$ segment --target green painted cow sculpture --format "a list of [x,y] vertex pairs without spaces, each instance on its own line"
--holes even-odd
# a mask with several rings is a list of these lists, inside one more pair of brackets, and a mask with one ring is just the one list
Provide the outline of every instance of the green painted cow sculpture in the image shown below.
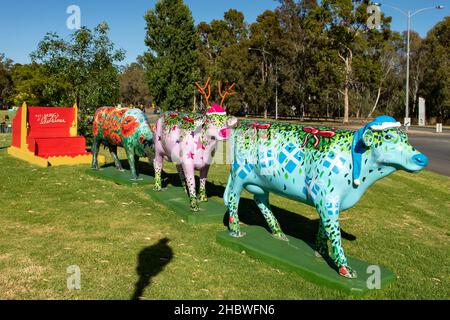
[[287,240],[269,205],[269,193],[274,193],[315,207],[320,217],[320,221],[317,239],[317,253],[323,256],[328,255],[328,241],[331,241],[333,260],[340,274],[348,278],[356,278],[356,274],[348,264],[341,242],[341,232],[339,222],[339,213],[357,204],[364,193],[373,183],[397,170],[405,170],[409,172],[418,172],[428,164],[428,158],[409,144],[407,135],[393,118],[386,116],[381,116],[357,131],[337,130],[331,128],[296,125],[292,124],[243,122],[234,130],[230,140],[233,150],[233,161],[227,187],[224,196],[225,203],[228,207],[230,235],[234,237],[241,237],[245,235],[239,228],[238,206],[241,193],[244,189],[254,194],[254,200],[263,214],[275,238],[283,240]]

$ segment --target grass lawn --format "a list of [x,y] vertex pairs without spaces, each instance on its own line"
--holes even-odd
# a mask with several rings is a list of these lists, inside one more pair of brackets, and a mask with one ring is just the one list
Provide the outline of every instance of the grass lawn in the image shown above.
[[[221,225],[190,226],[160,203],[153,203],[144,192],[151,186],[139,187],[119,186],[111,182],[100,180],[85,174],[87,166],[44,168],[35,167],[7,155],[6,148],[10,143],[10,135],[0,135],[1,190],[0,207],[0,299],[131,299],[137,287],[143,291],[143,299],[348,299],[352,296],[309,283],[296,274],[278,270],[261,262],[218,245],[215,241],[216,232],[225,228]],[[386,290],[376,291],[365,297],[371,299],[450,299],[450,178],[425,171],[418,174],[397,173],[380,181],[369,190],[357,206],[341,215],[341,222],[344,233],[343,244],[348,255],[387,267],[395,273],[398,279]],[[272,204],[288,234],[308,240],[313,238],[317,224],[317,214],[313,208],[278,197],[272,196]],[[228,174],[228,166],[215,165],[210,174],[210,193],[220,196]],[[81,290],[69,291],[66,286],[67,275],[66,268],[71,265],[78,265],[81,270]],[[254,211],[255,223],[262,222],[247,194],[242,202],[241,210]],[[142,269],[152,278],[150,285],[146,285]],[[165,238],[169,239],[168,245],[155,245]],[[168,174],[175,172],[173,166],[166,165]]]

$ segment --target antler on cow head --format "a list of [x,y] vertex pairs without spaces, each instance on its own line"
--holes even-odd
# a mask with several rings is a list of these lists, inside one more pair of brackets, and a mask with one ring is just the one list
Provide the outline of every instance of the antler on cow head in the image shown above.
[[[211,96],[211,87],[210,82],[211,78],[208,78],[208,79],[204,87],[203,87],[199,84],[196,81],[196,85],[199,91],[203,96],[205,100],[206,106],[207,107],[209,107],[209,99]],[[208,94],[206,94],[206,89],[208,89]]]
[[234,92],[229,92],[234,89],[235,83],[233,83],[222,95],[221,81],[218,81],[218,85],[219,95],[220,95],[222,99],[220,105],[222,108],[223,106],[223,104],[227,96],[231,96],[237,93],[238,92],[232,91]]

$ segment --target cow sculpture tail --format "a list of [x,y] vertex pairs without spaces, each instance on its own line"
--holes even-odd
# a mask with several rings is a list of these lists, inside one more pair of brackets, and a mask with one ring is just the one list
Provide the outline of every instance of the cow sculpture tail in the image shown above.
[[224,200],[225,206],[228,206],[229,200],[229,193],[232,183],[231,173],[230,173],[227,184],[224,194],[223,198]]

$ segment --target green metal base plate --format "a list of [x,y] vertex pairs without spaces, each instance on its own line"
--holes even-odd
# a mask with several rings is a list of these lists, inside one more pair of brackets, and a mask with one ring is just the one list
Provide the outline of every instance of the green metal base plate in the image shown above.
[[145,192],[150,195],[151,198],[162,203],[190,224],[206,224],[211,223],[222,224],[227,208],[223,203],[223,200],[217,197],[209,198],[207,202],[199,203],[200,211],[194,212],[190,210],[189,198],[183,187],[175,187],[169,186],[169,187],[160,191],[149,190]]
[[[139,172],[139,177],[143,180],[137,181],[131,181],[131,172],[126,169],[122,172],[117,170],[114,166],[110,166],[104,167],[97,171],[91,169],[87,169],[86,173],[92,176],[111,181],[121,185],[125,185],[148,186],[145,191],[153,200],[163,203],[167,207],[179,216],[189,224],[203,224],[216,223],[222,225],[224,217],[227,209],[220,197],[216,196],[208,198],[208,202],[200,202],[200,212],[194,212],[190,210],[189,198],[183,187],[177,185],[181,185],[179,179],[178,174],[170,174],[164,173],[163,180],[169,185],[161,191],[157,192],[153,190],[154,179],[152,170],[146,164],[140,163]],[[126,168],[127,163],[123,163],[124,168]]]
[[[235,238],[230,236],[228,231],[222,231],[217,233],[216,241],[220,244],[230,248],[239,252],[245,251],[247,255],[261,260],[277,268],[298,273],[308,281],[352,294],[357,295],[367,294],[372,291],[369,287],[376,283],[373,280],[376,273],[370,263],[348,257],[348,263],[357,273],[358,277],[355,279],[347,279],[339,275],[336,269],[332,264],[331,260],[320,257],[316,257],[315,252],[312,246],[301,240],[288,236],[289,241],[283,241],[275,239],[265,228],[256,226],[249,226],[241,229],[247,235],[242,238]],[[390,271],[382,267],[375,266],[380,272],[380,289],[384,288],[395,279],[395,275]]]
[[86,173],[92,176],[100,178],[114,182],[120,185],[148,185],[153,184],[154,178],[148,174],[144,173],[139,173],[139,181],[132,180],[132,176],[130,170],[125,169],[124,171],[118,171],[113,165],[108,167],[103,167],[98,170],[94,170],[90,168],[86,170]]

